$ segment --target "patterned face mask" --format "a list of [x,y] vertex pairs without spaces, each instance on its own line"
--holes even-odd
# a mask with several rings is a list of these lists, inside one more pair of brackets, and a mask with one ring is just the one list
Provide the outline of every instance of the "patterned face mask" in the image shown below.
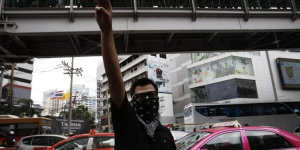
[[132,98],[132,102],[131,102],[134,109],[137,114],[144,122],[148,124],[158,117],[159,103],[159,98],[157,92],[146,92],[148,93],[143,93],[134,95]]

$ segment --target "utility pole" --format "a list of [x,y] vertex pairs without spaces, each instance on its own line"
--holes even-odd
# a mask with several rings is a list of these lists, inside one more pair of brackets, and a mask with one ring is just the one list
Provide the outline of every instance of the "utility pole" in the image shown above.
[[13,62],[11,65],[10,83],[10,89],[8,102],[8,106],[9,110],[12,110],[13,100],[13,87],[14,75],[15,65]]
[[70,76],[70,90],[69,105],[69,109],[68,126],[68,133],[71,134],[71,128],[72,112],[72,97],[73,75],[74,74],[82,76],[83,69],[81,68],[74,68],[74,57],[72,57],[71,67],[69,64],[64,61],[62,61],[62,65],[64,66],[64,71],[67,71],[63,74],[69,74]]
[[110,100],[107,100],[107,110],[108,124],[108,132],[112,131],[111,130],[111,124],[110,113],[109,109],[110,111],[109,106],[110,103],[108,103],[112,100],[108,99]]
[[266,54],[268,65],[268,67],[270,74],[272,86],[275,100],[275,102],[278,102],[278,96],[276,87],[273,74],[271,62],[270,61],[269,53],[266,49]]
[[2,97],[2,87],[4,76],[4,72],[8,69],[7,65],[3,64],[0,64],[0,72],[1,70],[0,75],[0,101]]
[[0,68],[1,69],[0,72],[1,70],[0,75],[0,101],[2,98],[2,84],[4,76],[4,69]]

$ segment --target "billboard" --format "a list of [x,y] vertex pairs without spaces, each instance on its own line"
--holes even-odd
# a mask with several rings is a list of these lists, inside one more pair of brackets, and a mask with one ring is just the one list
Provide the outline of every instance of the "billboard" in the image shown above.
[[250,58],[239,57],[235,56],[230,56],[221,59],[204,64],[197,66],[194,67],[189,69],[189,79],[191,84],[195,84],[204,82],[208,82],[218,78],[227,76],[232,75],[247,75],[254,76],[254,71],[252,61]]
[[281,82],[282,87],[283,89],[298,90],[296,89],[300,90],[300,59],[291,59],[281,58],[277,58],[276,61],[278,69]]
[[157,85],[158,87],[158,91],[164,93],[171,93],[171,89],[170,80],[168,79],[168,75],[167,71],[168,69],[168,65],[165,59],[162,59],[150,56],[147,60],[148,72],[148,78],[153,80]]

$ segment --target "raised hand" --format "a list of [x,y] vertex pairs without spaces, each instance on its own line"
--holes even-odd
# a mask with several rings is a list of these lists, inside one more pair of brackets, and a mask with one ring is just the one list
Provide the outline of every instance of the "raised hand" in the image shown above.
[[100,28],[102,33],[106,34],[107,33],[112,32],[112,8],[110,0],[95,0],[97,1],[96,10],[96,19],[98,24]]

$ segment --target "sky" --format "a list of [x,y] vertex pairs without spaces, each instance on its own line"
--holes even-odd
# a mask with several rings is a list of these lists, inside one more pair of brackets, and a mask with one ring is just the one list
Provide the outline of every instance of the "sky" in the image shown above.
[[[61,66],[61,61],[65,61],[71,64],[71,60],[70,56],[65,58],[45,58],[41,59],[35,58],[34,61],[34,65],[32,83],[31,99],[37,104],[43,104],[43,92],[53,89],[69,91],[70,85],[70,76],[65,74],[63,68],[59,66]],[[74,68],[79,68],[80,66],[83,70],[82,76],[78,76],[74,75],[73,80],[73,84],[84,84],[86,88],[89,88],[89,96],[96,96],[96,80],[97,68],[102,62],[102,58],[98,56],[99,57],[78,57],[74,58]]]

